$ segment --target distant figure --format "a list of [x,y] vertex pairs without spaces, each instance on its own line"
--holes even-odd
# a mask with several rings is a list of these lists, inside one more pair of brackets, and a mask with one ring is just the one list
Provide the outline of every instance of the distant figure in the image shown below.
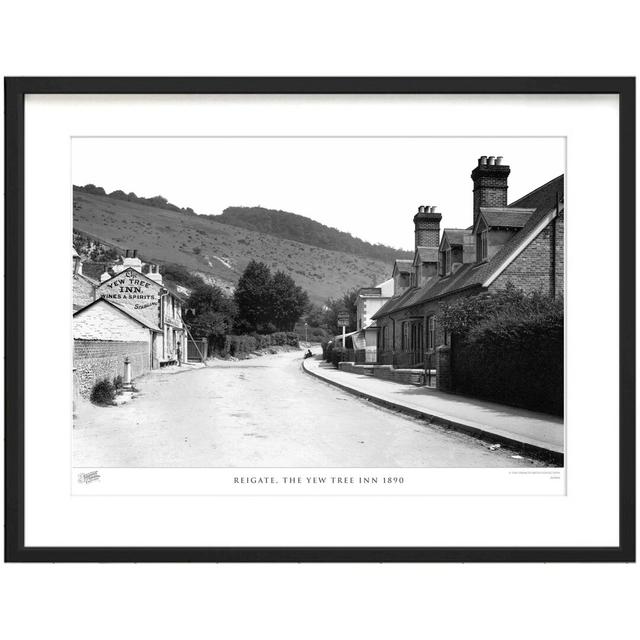
[[311,349],[308,349],[304,356],[305,359],[313,356],[312,352],[309,350]]
[[177,344],[177,356],[178,366],[181,366],[181,345],[179,341]]

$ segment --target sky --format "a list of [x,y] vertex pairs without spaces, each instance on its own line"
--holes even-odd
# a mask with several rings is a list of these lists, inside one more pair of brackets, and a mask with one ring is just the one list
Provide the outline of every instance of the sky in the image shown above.
[[96,184],[109,192],[119,189],[146,197],[161,195],[180,207],[190,207],[200,214],[220,214],[227,206],[260,206],[292,212],[350,233],[367,241],[405,249],[413,249],[413,216],[420,205],[437,206],[442,215],[441,228],[470,226],[472,219],[472,183],[470,174],[482,155],[504,156],[503,164],[510,165],[508,201],[512,202],[565,171],[565,139],[560,137],[514,138],[352,137],[265,137],[131,138],[110,137],[106,138],[72,138],[72,180],[75,185]]

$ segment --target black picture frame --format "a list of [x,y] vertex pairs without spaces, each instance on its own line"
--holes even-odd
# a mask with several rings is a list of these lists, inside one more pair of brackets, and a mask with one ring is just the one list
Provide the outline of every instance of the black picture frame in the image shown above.
[[[10,562],[635,562],[635,144],[635,78],[623,77],[221,77],[5,77],[5,522],[5,561]],[[614,547],[238,547],[26,547],[24,539],[24,337],[24,267],[25,245],[24,222],[24,101],[27,94],[538,94],[614,94],[619,97],[620,275],[620,344],[626,347],[620,350],[619,493],[619,545]]]

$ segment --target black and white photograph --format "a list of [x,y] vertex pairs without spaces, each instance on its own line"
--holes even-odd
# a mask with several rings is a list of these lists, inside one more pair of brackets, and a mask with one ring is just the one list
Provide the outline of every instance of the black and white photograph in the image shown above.
[[[8,284],[17,316],[6,315],[11,350],[7,362],[25,377],[8,377],[8,429],[11,527],[8,538],[15,559],[99,559],[157,561],[513,561],[627,558],[633,504],[629,496],[631,387],[628,263],[634,259],[629,143],[628,85],[622,80],[516,80],[252,79],[203,80],[59,79],[14,80],[7,122],[15,124],[7,192],[11,209]],[[606,292],[607,313],[594,305],[594,291]]]
[[[73,290],[73,466],[80,485],[99,480],[98,468],[149,468],[328,469],[334,478],[349,469],[563,468],[565,463],[564,374],[565,219],[572,216],[565,203],[565,137],[278,136],[274,137],[73,137],[71,144],[73,237],[69,239]],[[360,474],[356,482],[383,482],[378,476]],[[262,477],[248,475],[239,481],[260,482]],[[402,475],[391,474],[393,482],[402,483]]]

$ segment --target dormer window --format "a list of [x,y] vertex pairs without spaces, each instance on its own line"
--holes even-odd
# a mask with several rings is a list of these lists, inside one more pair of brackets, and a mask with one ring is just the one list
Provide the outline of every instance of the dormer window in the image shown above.
[[476,243],[476,261],[479,263],[488,259],[488,235],[489,227],[486,222],[483,215],[481,215],[475,227]]
[[488,233],[486,229],[484,229],[477,234],[477,243],[476,247],[477,253],[477,258],[479,262],[486,260],[488,256]]
[[449,275],[451,273],[452,261],[452,252],[451,247],[447,245],[440,252],[440,275],[443,276]]

